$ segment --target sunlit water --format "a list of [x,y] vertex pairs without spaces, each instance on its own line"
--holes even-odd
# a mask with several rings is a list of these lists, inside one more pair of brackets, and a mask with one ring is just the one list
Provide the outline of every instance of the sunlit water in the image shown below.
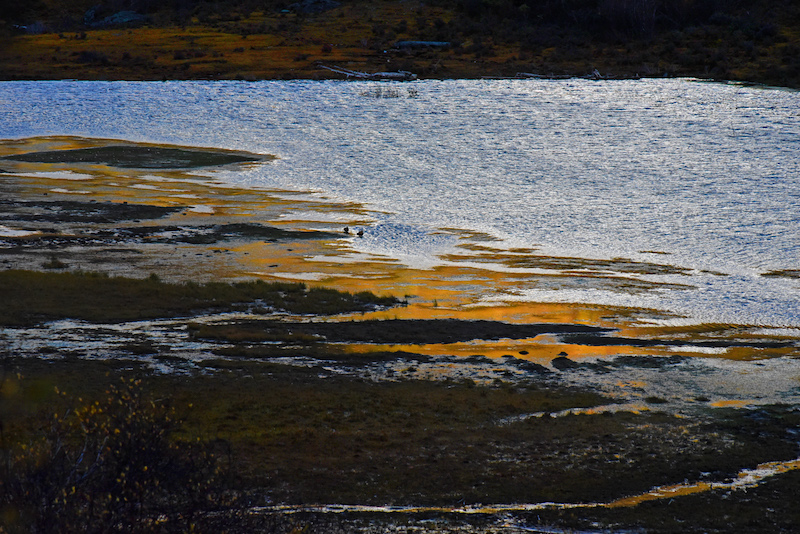
[[[595,287],[525,290],[518,298],[540,301],[586,302],[660,308],[688,315],[693,320],[800,327],[800,280],[762,277],[765,271],[800,268],[800,93],[684,80],[601,81],[489,80],[483,81],[430,81],[388,85],[336,82],[0,82],[0,138],[18,138],[39,135],[75,135],[247,150],[280,156],[275,163],[219,172],[215,178],[241,186],[313,191],[328,198],[365,203],[374,213],[365,238],[352,243],[362,251],[394,257],[414,266],[431,266],[458,244],[454,233],[434,233],[441,227],[483,232],[497,239],[493,248],[536,247],[537,253],[600,259],[620,257],[693,269],[688,275],[635,276],[646,280],[690,284],[691,290],[668,289],[635,295]],[[376,87],[396,91],[396,98],[375,98]]]

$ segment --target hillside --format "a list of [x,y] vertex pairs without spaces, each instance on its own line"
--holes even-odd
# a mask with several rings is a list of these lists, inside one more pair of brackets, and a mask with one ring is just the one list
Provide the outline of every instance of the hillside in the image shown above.
[[[469,78],[487,76],[512,76],[523,73],[545,76],[600,76],[609,78],[687,76],[800,87],[800,3],[789,0],[435,0],[426,3],[418,0],[307,0],[294,4],[272,0],[167,0],[100,0],[38,0],[0,5],[0,79],[268,79],[341,77],[320,65],[370,72],[406,70],[424,78]],[[403,41],[436,41],[436,46],[397,45]]]

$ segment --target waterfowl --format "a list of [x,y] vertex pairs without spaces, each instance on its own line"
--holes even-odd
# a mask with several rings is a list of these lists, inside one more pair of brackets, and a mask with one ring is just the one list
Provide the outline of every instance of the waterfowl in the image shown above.
[[357,233],[357,234],[359,237],[363,237],[364,233],[363,229],[360,229]]
[[350,231],[349,227],[345,226],[347,227],[344,227],[343,231],[345,234],[349,234],[350,232]]

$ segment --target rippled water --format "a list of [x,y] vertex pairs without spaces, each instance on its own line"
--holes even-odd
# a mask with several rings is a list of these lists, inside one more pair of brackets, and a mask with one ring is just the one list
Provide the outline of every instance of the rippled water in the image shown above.
[[519,298],[543,301],[576,301],[662,308],[686,314],[695,320],[800,327],[800,280],[762,277],[770,270],[800,269],[800,93],[687,80],[595,81],[577,80],[488,80],[480,81],[424,81],[406,84],[323,82],[0,82],[0,138],[42,135],[76,135],[227,148],[274,154],[281,160],[241,171],[221,171],[216,177],[237,185],[314,191],[333,199],[362,202],[376,211],[366,237],[353,244],[365,251],[399,258],[410,264],[428,266],[453,249],[458,239],[451,233],[431,233],[442,227],[483,232],[497,239],[494,248],[535,247],[539,253],[601,259],[620,257],[692,269],[685,275],[631,275],[642,279],[691,285],[689,290],[666,289],[636,294],[595,287],[526,290]]

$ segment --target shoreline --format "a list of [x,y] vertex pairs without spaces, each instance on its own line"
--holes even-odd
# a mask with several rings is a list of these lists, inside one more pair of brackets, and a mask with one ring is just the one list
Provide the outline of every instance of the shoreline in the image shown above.
[[[369,215],[366,206],[305,197],[303,192],[248,190],[218,185],[204,177],[201,168],[158,168],[159,158],[171,162],[181,151],[202,166],[217,157],[248,160],[227,165],[269,165],[273,156],[195,147],[177,147],[109,140],[60,136],[3,141],[0,152],[6,171],[4,233],[3,268],[63,272],[87,271],[140,279],[152,275],[167,282],[248,281],[301,282],[311,286],[332,286],[351,293],[369,291],[407,301],[403,307],[359,314],[358,321],[412,320],[422,324],[429,320],[496,321],[513,324],[572,324],[609,330],[597,339],[576,335],[560,343],[528,346],[523,335],[520,342],[483,337],[481,344],[469,339],[429,342],[349,339],[353,352],[380,346],[422,351],[429,355],[470,355],[479,352],[495,358],[522,351],[541,365],[564,351],[580,359],[599,355],[707,356],[742,361],[788,356],[798,351],[783,329],[759,326],[691,323],[677,326],[663,320],[678,317],[665,311],[593,304],[526,302],[501,298],[505,294],[513,295],[523,281],[514,272],[480,267],[481,263],[548,268],[556,274],[543,277],[586,277],[585,270],[596,271],[599,283],[617,284],[614,272],[682,273],[674,266],[618,259],[611,261],[539,256],[532,251],[505,252],[491,248],[467,231],[462,231],[459,252],[440,265],[424,269],[408,267],[395,259],[355,253],[350,242],[358,237],[341,233],[344,226],[358,227]],[[40,160],[67,154],[82,154],[98,161],[48,163]],[[319,221],[304,221],[309,210],[326,214]],[[649,281],[641,288],[654,290],[665,282]],[[111,167],[101,163],[108,157],[132,159],[117,159]],[[302,214],[300,221],[292,219],[295,212]],[[486,302],[486,293],[498,297]],[[625,285],[635,282],[624,276]]]
[[103,77],[93,78],[77,78],[73,77],[55,78],[20,78],[0,79],[0,83],[29,82],[101,82],[105,83],[128,82],[149,82],[158,83],[181,82],[242,82],[246,83],[273,82],[323,82],[364,83],[387,84],[394,88],[408,84],[411,89],[416,81],[498,80],[516,81],[535,80],[554,81],[583,80],[605,82],[649,80],[686,80],[704,83],[749,87],[765,90],[800,92],[800,86],[778,85],[770,83],[735,79],[713,78],[691,75],[666,77],[662,76],[642,76],[638,75],[597,77],[584,74],[573,75],[532,75],[518,76],[488,75],[441,77],[421,77],[414,80],[402,80],[382,79],[376,80],[353,78],[307,76],[305,77],[248,78],[190,78],[148,79],[134,78],[108,79]]
[[[800,85],[783,85],[773,82],[734,78],[722,78],[705,76],[700,73],[687,73],[676,75],[643,75],[636,73],[610,74],[600,74],[589,72],[576,72],[569,74],[514,72],[507,72],[490,74],[481,72],[469,74],[461,73],[450,76],[419,76],[411,80],[399,80],[391,78],[374,78],[368,77],[383,71],[376,71],[372,73],[363,72],[367,77],[357,77],[342,75],[320,75],[315,72],[310,72],[305,75],[294,73],[269,77],[240,76],[228,77],[203,76],[193,77],[146,77],[134,76],[109,78],[105,76],[83,77],[73,75],[58,77],[48,75],[32,77],[0,77],[0,83],[9,82],[63,82],[67,81],[88,82],[232,82],[243,82],[254,83],[261,82],[294,81],[317,82],[328,81],[351,82],[369,82],[411,84],[415,81],[502,80],[542,80],[551,81],[566,80],[617,81],[658,80],[681,79],[692,80],[702,83],[713,83],[760,88],[766,90],[800,91]],[[397,71],[388,71],[391,76]]]
[[[325,229],[299,228],[290,215],[309,209],[300,197],[219,187],[181,169],[122,168],[102,162],[62,163],[16,161],[0,180],[5,197],[3,226],[30,234],[3,236],[2,267],[51,273],[93,271],[142,280],[153,274],[167,282],[287,278],[308,272],[308,257],[327,256],[327,264],[313,266],[326,277],[308,286],[332,286],[354,292],[414,286],[414,295],[394,295],[408,304],[381,310],[328,315],[228,309],[169,319],[133,320],[121,323],[62,320],[31,327],[2,329],[7,376],[23,373],[34,391],[43,384],[90,399],[118,376],[139,375],[152,395],[192,404],[184,431],[191,436],[216,436],[236,449],[248,491],[288,504],[303,502],[452,506],[464,498],[469,504],[523,502],[608,502],[688,479],[709,485],[708,492],[616,510],[514,512],[515,526],[554,524],[587,529],[595,519],[606,525],[644,525],[648,532],[672,532],[669,518],[647,518],[654,508],[701,525],[715,522],[694,507],[703,502],[747,523],[750,517],[736,512],[743,501],[742,493],[710,486],[767,461],[795,461],[799,450],[791,432],[796,425],[796,340],[769,336],[734,325],[656,328],[641,321],[654,311],[569,304],[526,304],[471,308],[460,277],[487,278],[487,271],[452,269],[417,271],[382,258],[360,258],[358,263],[340,261],[352,253],[340,226],[357,224],[366,207],[314,201],[314,207],[335,215]],[[5,141],[1,154],[102,148],[111,141],[63,137]],[[792,471],[752,489],[783,516],[764,518],[765,530],[792,516],[790,500],[773,502],[772,487],[800,482]],[[333,531],[342,525],[334,513],[303,514],[305,523]],[[502,531],[497,513],[464,525],[464,532],[479,532],[483,520]],[[446,511],[431,512],[444,528],[462,525]],[[364,533],[387,520],[343,519],[351,528],[365,520]],[[514,282],[488,276],[489,283],[511,288]],[[270,165],[263,154],[260,161],[233,165]],[[764,395],[767,388],[785,397]],[[38,403],[54,402],[47,394]]]

